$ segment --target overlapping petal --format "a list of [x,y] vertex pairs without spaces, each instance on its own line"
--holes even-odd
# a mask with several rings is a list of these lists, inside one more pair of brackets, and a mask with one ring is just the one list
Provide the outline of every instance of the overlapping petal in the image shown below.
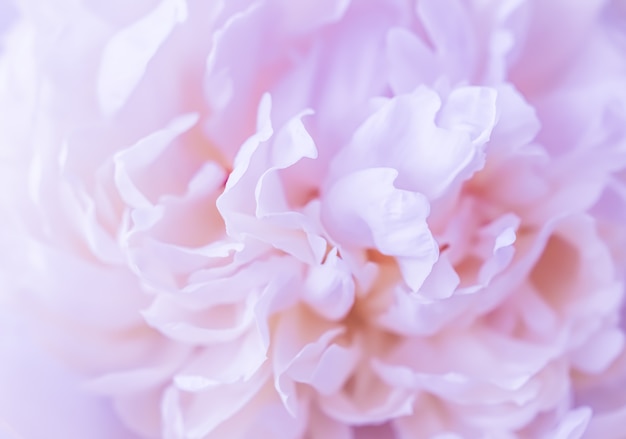
[[[626,65],[621,2],[593,0],[573,4],[563,1],[394,0],[250,1],[148,0],[127,5],[122,2],[19,0],[10,25],[0,20],[0,181],[5,188],[0,193],[0,304],[22,315],[34,336],[72,368],[95,403],[84,406],[99,411],[103,396],[122,423],[140,437],[183,439],[332,439],[493,438],[513,439],[614,437],[626,403],[619,390],[626,381],[624,290],[626,225]],[[10,410],[5,423],[27,435],[23,414]],[[6,368],[19,384],[28,381],[16,368]],[[56,427],[53,438],[68,430]]]

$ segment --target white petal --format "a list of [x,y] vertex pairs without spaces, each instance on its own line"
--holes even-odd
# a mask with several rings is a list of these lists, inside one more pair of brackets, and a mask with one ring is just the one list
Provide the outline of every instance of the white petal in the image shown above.
[[105,48],[102,57],[97,86],[98,99],[101,109],[105,115],[113,114],[123,106],[143,76],[150,61],[177,24],[186,20],[187,9],[186,0],[162,0],[160,4],[150,13],[140,20],[113,36]]

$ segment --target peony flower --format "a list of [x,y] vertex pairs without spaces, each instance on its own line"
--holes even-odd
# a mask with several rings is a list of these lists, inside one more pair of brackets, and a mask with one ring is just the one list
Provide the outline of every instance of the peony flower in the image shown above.
[[[186,439],[285,439],[620,438],[619,423],[626,417],[626,367],[624,293],[626,194],[626,9],[621,1],[537,1],[419,0],[235,1],[163,0],[123,2],[16,0],[17,18],[0,25],[5,37],[0,62],[0,149],[2,156],[2,285],[6,314],[5,339],[0,348],[16,361],[0,372],[10,391],[0,402],[0,426],[16,437],[87,437],[98,424],[103,437]],[[33,399],[48,413],[39,427],[31,424]],[[36,398],[23,391],[34,374],[41,383]],[[81,407],[81,423],[72,418],[73,407]]]

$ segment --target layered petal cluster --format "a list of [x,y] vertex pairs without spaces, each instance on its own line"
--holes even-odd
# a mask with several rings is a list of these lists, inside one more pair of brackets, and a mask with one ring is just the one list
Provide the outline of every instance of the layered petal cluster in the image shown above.
[[[3,306],[18,314],[49,356],[63,360],[84,394],[110,406],[130,438],[199,439],[476,439],[621,438],[615,426],[626,419],[626,314],[623,310],[626,246],[626,8],[621,0],[304,0],[144,0],[136,2],[85,0],[16,0],[6,21],[0,55],[1,244]],[[28,434],[29,426],[6,415],[14,434]]]

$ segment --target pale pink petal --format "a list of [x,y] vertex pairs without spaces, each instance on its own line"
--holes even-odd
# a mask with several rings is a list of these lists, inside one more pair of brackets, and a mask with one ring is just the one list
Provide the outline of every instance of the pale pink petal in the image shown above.
[[480,148],[488,138],[495,121],[495,91],[487,88],[465,88],[453,91],[448,99],[444,100],[434,91],[422,86],[410,94],[399,96],[390,100],[360,126],[348,146],[335,159],[335,168],[344,175],[351,170],[373,167],[388,166],[398,170],[398,187],[420,192],[430,199],[438,197],[456,178],[467,177],[480,168]]
[[[325,196],[322,208],[322,220],[329,233],[342,245],[348,247],[375,248],[384,254],[397,257],[406,282],[412,289],[417,290],[431,270],[438,253],[425,221],[430,209],[425,197],[418,193],[398,189],[393,185],[398,175],[396,170],[383,168],[373,168],[349,174],[333,185]],[[365,189],[360,195],[354,195]]]
[[439,63],[435,55],[425,42],[407,29],[399,28],[392,28],[387,35],[387,56],[389,60],[389,83],[396,94],[410,93],[422,84],[433,84],[439,73],[437,68]]
[[[144,73],[150,60],[163,42],[170,34],[174,26],[185,21],[187,13],[186,0],[162,0],[160,4],[147,15],[127,28],[120,31],[109,41],[103,53],[97,87],[100,106],[104,114],[108,115],[113,113],[123,106]],[[124,64],[123,70],[119,67]]]
[[346,316],[354,304],[355,298],[355,283],[345,263],[338,256],[338,251],[336,247],[328,253],[323,264],[309,268],[305,282],[303,296],[303,300],[319,313],[330,320],[338,320]]
[[[0,433],[26,438],[131,437],[178,439],[529,439],[618,437],[626,399],[625,294],[626,264],[626,11],[621,0],[223,0],[109,0],[10,0],[18,12],[0,0],[0,248],[0,315],[25,320],[23,327],[0,327]],[[29,358],[34,342],[46,348]],[[72,369],[59,372],[56,357]]]

